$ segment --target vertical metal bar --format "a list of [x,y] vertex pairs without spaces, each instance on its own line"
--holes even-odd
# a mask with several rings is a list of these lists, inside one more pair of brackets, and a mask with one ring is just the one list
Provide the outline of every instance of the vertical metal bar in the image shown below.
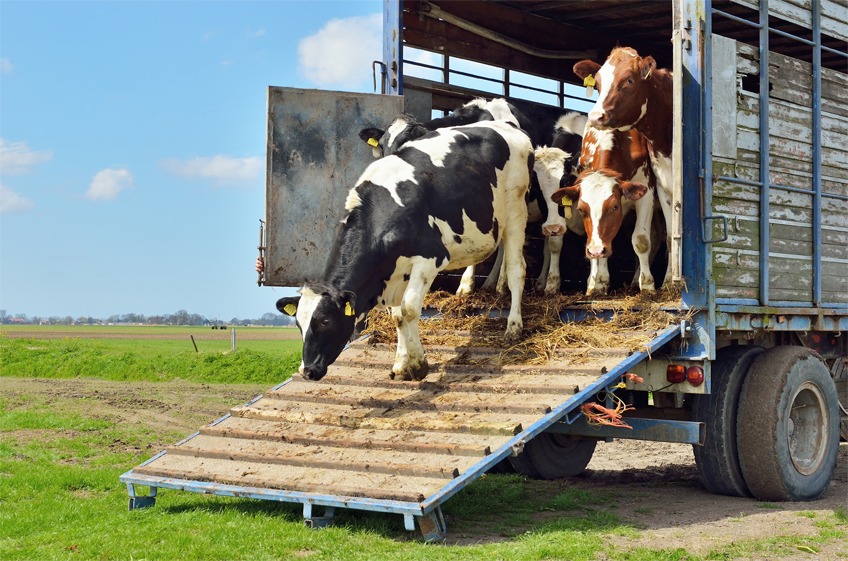
[[821,84],[821,0],[812,0],[812,25],[813,39],[815,44],[813,48],[813,76],[812,87],[813,103],[812,126],[813,161],[813,258],[814,262],[813,273],[813,304],[819,308],[822,304],[822,193],[821,170],[822,158],[821,103],[822,99]]
[[769,184],[770,180],[769,169],[769,19],[768,0],[759,0],[759,22],[761,26],[759,32],[760,79],[759,86],[760,163],[759,178],[762,183],[760,198],[760,300],[763,306],[769,304],[769,250],[770,240],[769,213],[770,197]]
[[232,331],[232,351],[236,351],[236,330],[233,326]]
[[560,108],[564,108],[565,86],[564,82],[563,81],[559,81],[558,92],[558,98],[559,106]]
[[443,75],[442,79],[444,84],[450,84],[450,58],[446,53],[443,57]]
[[681,32],[682,84],[682,110],[679,115],[674,115],[675,120],[682,119],[683,126],[682,143],[682,241],[684,249],[681,259],[682,276],[686,279],[686,288],[683,292],[683,301],[686,306],[704,309],[708,304],[708,291],[711,282],[707,248],[702,236],[703,217],[708,215],[703,205],[703,128],[702,119],[703,91],[702,26],[705,15],[704,0],[673,0],[674,30]]
[[[702,143],[703,151],[702,158],[704,169],[704,207],[707,215],[711,215],[713,208],[712,203],[713,173],[712,150],[712,105],[712,48],[713,44],[712,33],[712,0],[705,0],[705,15],[703,45],[704,43],[703,88],[704,93],[702,109],[704,137]],[[707,331],[709,335],[709,355],[711,359],[715,359],[715,324],[715,282],[709,282],[707,297]],[[713,255],[712,244],[706,244],[706,269],[711,280],[713,276]]]
[[503,94],[507,99],[510,95],[510,73],[509,69],[503,69]]
[[386,93],[393,95],[403,95],[402,78],[402,36],[403,0],[384,0],[383,21],[383,61],[386,66]]

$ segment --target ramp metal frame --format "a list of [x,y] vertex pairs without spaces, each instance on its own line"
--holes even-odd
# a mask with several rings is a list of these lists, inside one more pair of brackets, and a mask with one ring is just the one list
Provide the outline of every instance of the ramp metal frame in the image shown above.
[[[358,497],[329,495],[179,479],[137,474],[131,470],[120,476],[120,481],[128,486],[129,510],[154,507],[158,489],[169,489],[215,495],[299,503],[303,504],[303,516],[306,524],[314,528],[330,526],[336,507],[398,514],[403,516],[406,530],[414,530],[416,520],[426,541],[441,540],[447,531],[440,505],[505,458],[520,452],[528,441],[549,429],[558,432],[564,432],[557,426],[570,425],[582,417],[582,412],[571,416],[579,406],[595,397],[597,393],[612,389],[622,375],[657,351],[664,345],[680,335],[685,326],[675,325],[656,333],[653,340],[642,350],[631,355],[570,398],[521,432],[432,495],[420,503]],[[138,496],[135,486],[149,486],[149,496]],[[325,506],[324,516],[313,516],[314,506]],[[693,430],[698,434],[700,428],[684,427],[681,432],[691,435]],[[144,466],[164,455],[164,450],[139,466]],[[229,414],[209,424],[213,426],[229,418]],[[196,432],[176,445],[186,443],[200,433]],[[271,389],[275,390],[290,382],[288,380]],[[253,403],[263,396],[259,396],[249,403]]]

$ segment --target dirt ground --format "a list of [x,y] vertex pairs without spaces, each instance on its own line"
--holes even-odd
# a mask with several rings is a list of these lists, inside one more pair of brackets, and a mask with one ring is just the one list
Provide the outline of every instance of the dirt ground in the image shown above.
[[[569,485],[613,491],[615,498],[610,505],[597,505],[615,512],[622,520],[642,529],[638,539],[616,537],[614,546],[622,548],[646,547],[667,549],[684,548],[693,554],[703,554],[741,540],[764,539],[779,536],[814,536],[821,530],[813,524],[836,509],[848,506],[848,443],[842,443],[836,472],[828,490],[820,500],[807,503],[763,503],[757,500],[708,494],[700,484],[690,445],[618,440],[612,443],[600,443],[585,473],[580,477],[552,482],[531,481],[527,492],[550,495]],[[70,380],[43,380],[4,378],[0,380],[0,396],[14,404],[28,394],[62,411],[90,415],[95,410],[98,417],[121,422],[140,423],[160,434],[189,435],[199,427],[225,414],[229,407],[244,403],[269,388],[255,385],[226,386],[179,382],[163,383],[121,383],[86,379]],[[485,543],[509,539],[483,527],[475,529],[474,533],[451,531],[451,520],[447,520],[449,544]],[[818,555],[802,551],[785,559],[848,559],[848,540],[835,540],[821,547]],[[171,442],[150,442],[145,448],[151,455]],[[542,513],[539,521],[554,513]],[[135,446],[126,450],[140,451]]]

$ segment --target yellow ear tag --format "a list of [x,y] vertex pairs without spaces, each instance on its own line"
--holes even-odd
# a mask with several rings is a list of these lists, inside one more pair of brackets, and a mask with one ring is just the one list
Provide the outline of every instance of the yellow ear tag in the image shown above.
[[284,311],[290,315],[290,316],[294,316],[296,313],[297,309],[295,305],[293,304],[288,304],[284,307]]
[[373,147],[377,147],[379,143],[377,139],[373,138],[369,138],[371,139],[368,139],[367,144]]
[[564,206],[571,207],[573,203],[571,199],[569,197],[565,196],[561,201],[561,205]]
[[348,301],[345,306],[345,308],[344,312],[346,316],[352,316],[356,314]]
[[573,215],[571,206],[566,206],[564,210],[564,217],[567,221],[571,219]]
[[648,72],[644,78],[642,79],[646,80],[648,79],[652,72],[653,68],[650,68]]
[[594,91],[594,87],[596,83],[592,75],[589,75],[584,78],[584,85],[586,88],[586,98],[592,98]]

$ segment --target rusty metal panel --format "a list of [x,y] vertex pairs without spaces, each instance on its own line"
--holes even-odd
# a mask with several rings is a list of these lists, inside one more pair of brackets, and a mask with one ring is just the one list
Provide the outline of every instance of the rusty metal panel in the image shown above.
[[320,278],[342,217],[347,193],[373,158],[371,149],[359,139],[358,132],[363,128],[376,126],[384,129],[393,118],[403,112],[403,97],[396,96],[275,87],[269,87],[266,156],[266,184],[265,217],[266,222],[265,285],[298,287],[307,280]]

